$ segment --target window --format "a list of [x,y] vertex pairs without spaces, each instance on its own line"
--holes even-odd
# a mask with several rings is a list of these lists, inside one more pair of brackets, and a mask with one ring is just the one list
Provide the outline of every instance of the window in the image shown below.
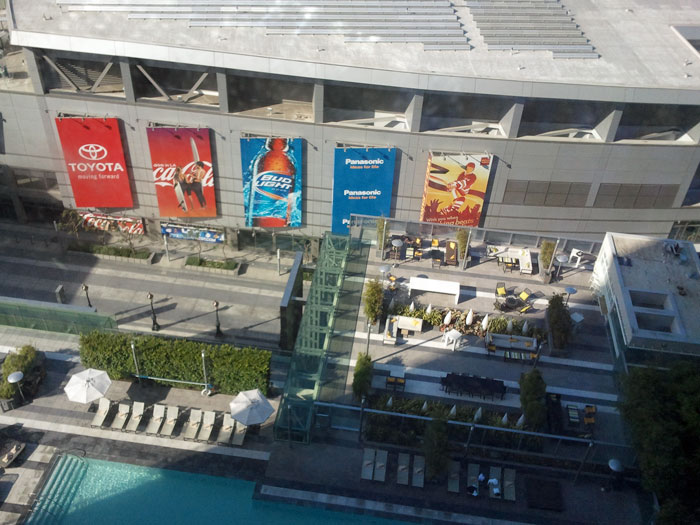
[[35,190],[51,192],[58,191],[58,186],[56,177],[54,173],[16,168],[11,170],[18,190]]
[[594,207],[603,208],[635,208],[639,209],[658,208],[670,208],[672,205],[680,185],[616,184],[601,184],[598,191],[594,205]]
[[531,206],[574,207],[584,207],[590,190],[590,183],[579,183],[508,180],[503,200],[503,204],[511,204]]

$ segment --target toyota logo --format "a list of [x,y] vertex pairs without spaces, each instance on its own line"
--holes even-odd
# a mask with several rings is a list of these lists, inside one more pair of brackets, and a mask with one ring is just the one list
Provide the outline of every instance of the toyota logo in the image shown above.
[[107,149],[101,145],[97,144],[85,144],[78,149],[78,152],[81,157],[87,160],[91,160],[95,161],[100,160],[106,157],[108,153]]

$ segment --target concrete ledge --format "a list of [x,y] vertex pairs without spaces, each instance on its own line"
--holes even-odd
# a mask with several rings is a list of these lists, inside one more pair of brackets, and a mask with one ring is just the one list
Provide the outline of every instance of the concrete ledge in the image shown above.
[[147,265],[151,265],[156,254],[155,252],[151,252],[148,258],[144,259],[136,259],[138,258],[120,256],[90,253],[71,250],[67,250],[67,254],[85,257],[93,257],[99,259],[120,262],[126,262],[132,264]]
[[188,270],[203,273],[209,273],[225,275],[240,275],[242,264],[239,263],[236,269],[232,270],[215,268],[201,267],[202,266],[185,265],[184,268]]

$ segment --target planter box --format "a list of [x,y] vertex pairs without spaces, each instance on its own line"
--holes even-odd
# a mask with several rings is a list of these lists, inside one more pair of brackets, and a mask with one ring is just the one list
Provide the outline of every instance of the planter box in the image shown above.
[[244,265],[240,264],[233,270],[223,269],[189,265],[185,265],[184,268],[191,271],[196,271],[202,273],[210,273],[224,275],[239,275]]
[[75,255],[86,257],[93,257],[98,259],[114,261],[119,262],[126,262],[131,264],[148,265],[153,264],[153,260],[156,253],[152,252],[147,259],[140,259],[129,257],[117,256],[113,255],[97,254],[78,251],[68,250],[68,254]]

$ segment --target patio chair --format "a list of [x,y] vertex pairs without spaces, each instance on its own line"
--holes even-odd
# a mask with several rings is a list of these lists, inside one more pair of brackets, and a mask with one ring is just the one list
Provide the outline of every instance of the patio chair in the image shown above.
[[397,478],[397,484],[404,485],[409,485],[409,471],[410,455],[406,453],[399,453],[398,457]]
[[125,424],[130,412],[131,406],[124,403],[119,404],[118,412],[115,417],[112,423],[111,428],[114,430],[122,430]]
[[111,401],[104,397],[99,399],[98,408],[91,424],[92,427],[102,427],[111,407]]
[[448,492],[459,493],[460,479],[460,464],[458,461],[450,460],[448,467]]
[[469,463],[467,471],[467,489],[469,493],[470,487],[476,488],[476,493],[470,492],[474,496],[478,496],[480,483],[478,478],[479,476],[479,465]]
[[194,440],[198,432],[201,425],[202,417],[202,413],[201,409],[191,409],[190,414],[189,420],[186,424],[183,434],[184,439]]
[[424,456],[414,456],[413,467],[412,487],[422,488],[424,487],[425,465],[425,460]]
[[172,437],[173,431],[178,419],[179,413],[179,408],[176,406],[168,406],[167,409],[167,417],[166,417],[163,425],[158,434],[163,437]]
[[526,304],[530,297],[531,297],[532,293],[528,288],[525,288],[518,296],[519,299],[523,305]]
[[197,441],[201,441],[208,442],[210,438],[213,428],[215,421],[216,414],[212,411],[205,411],[203,417],[203,424],[201,428],[197,437]]
[[496,296],[499,297],[505,297],[507,296],[507,292],[506,285],[504,282],[498,282],[496,285]]
[[491,466],[489,473],[489,482],[492,480],[496,480],[496,483],[489,483],[489,496],[492,498],[500,499],[502,497],[501,468]]
[[154,435],[158,433],[163,422],[165,415],[165,405],[155,404],[153,407],[153,412],[150,420],[145,431],[148,434]]
[[134,402],[132,409],[132,414],[125,428],[125,431],[133,432],[137,432],[139,426],[143,418],[145,406],[144,402]]
[[372,448],[365,448],[363,452],[362,468],[361,473],[361,479],[366,480],[372,480],[373,478],[375,461],[376,453],[376,449]]
[[515,484],[516,471],[514,469],[510,469],[506,468],[503,472],[503,496],[504,500],[511,501],[516,501]]
[[216,442],[222,444],[229,444],[234,430],[235,423],[230,414],[231,413],[225,413],[223,417],[222,425],[216,438]]
[[247,426],[239,422],[236,422],[232,443],[235,446],[242,446],[247,430]]
[[388,452],[385,450],[377,450],[375,460],[373,479],[376,481],[384,482],[386,478],[387,463],[388,457]]

